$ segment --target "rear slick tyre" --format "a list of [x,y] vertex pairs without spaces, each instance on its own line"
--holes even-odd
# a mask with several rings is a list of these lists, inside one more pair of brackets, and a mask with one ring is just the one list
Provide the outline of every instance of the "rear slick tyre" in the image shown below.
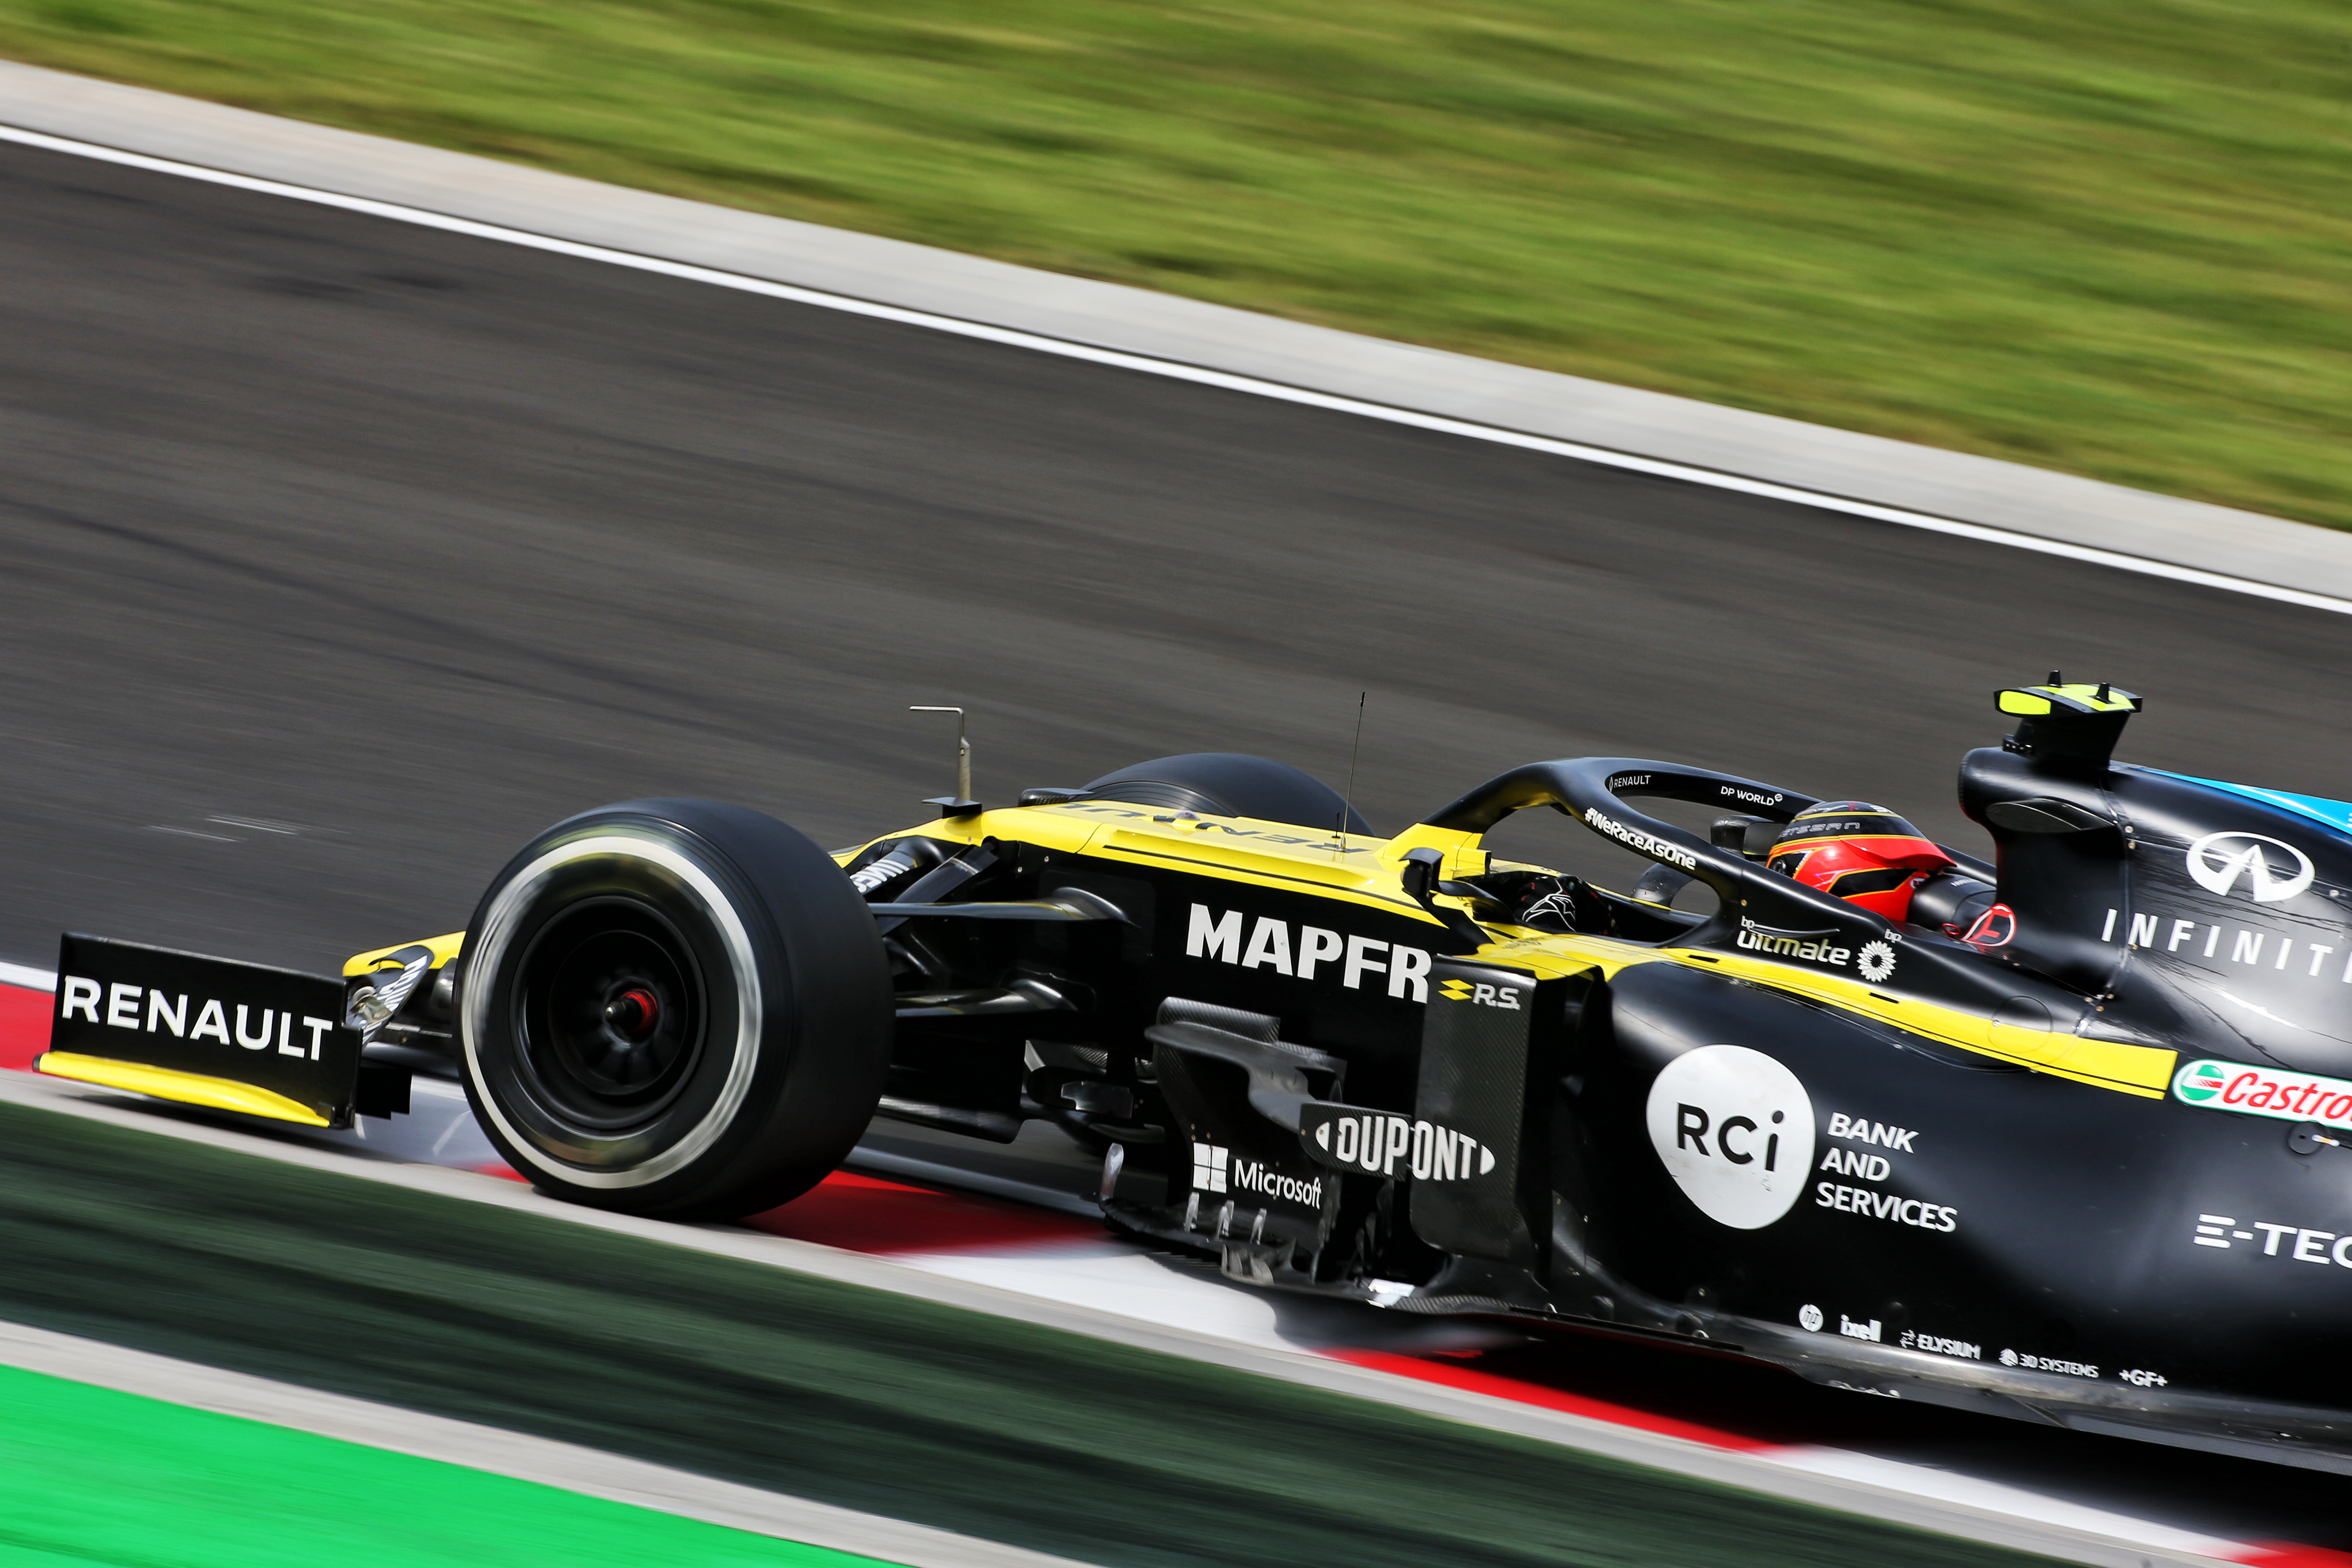
[[873,918],[834,861],[796,830],[747,808],[699,801],[646,799],[572,817],[539,836],[491,882],[467,929],[458,1010],[467,1091],[484,1130],[518,1173],[550,1194],[591,1206],[667,1218],[728,1218],[761,1211],[803,1193],[838,1165],[866,1130],[887,1077],[893,1016],[888,969]]

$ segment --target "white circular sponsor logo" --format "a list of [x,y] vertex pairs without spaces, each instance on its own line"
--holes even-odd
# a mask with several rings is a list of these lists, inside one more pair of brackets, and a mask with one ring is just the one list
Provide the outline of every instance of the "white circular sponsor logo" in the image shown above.
[[2309,889],[2315,879],[2315,865],[2303,851],[2283,841],[2249,833],[2231,831],[2207,835],[2190,846],[2186,854],[2187,868],[2198,883],[2214,894],[2227,896],[2242,880],[2254,901],[2266,903],[2286,900]]
[[1714,1044],[1689,1051],[1668,1064],[1655,1079],[1647,1101],[1646,1126],[1659,1157],[1684,1194],[1707,1216],[1728,1227],[1751,1231],[1769,1226],[1788,1213],[1807,1184],[1814,1145],[1815,1121],[1809,1097],[1798,1078],[1776,1059],[1748,1047]]
[[1808,1303],[1801,1307],[1799,1313],[1799,1321],[1806,1331],[1816,1332],[1822,1329],[1825,1321],[1823,1313],[1818,1305]]
[[1891,944],[1883,941],[1873,941],[1862,945],[1857,953],[1857,968],[1863,978],[1873,983],[1884,982],[1893,973],[1896,963],[1896,954]]

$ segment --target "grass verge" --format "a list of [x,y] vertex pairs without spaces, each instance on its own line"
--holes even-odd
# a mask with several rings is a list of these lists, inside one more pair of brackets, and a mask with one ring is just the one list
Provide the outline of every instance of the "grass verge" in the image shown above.
[[1635,7],[1546,0],[1270,0],[1239,10],[1203,0],[876,0],[856,6],[781,0],[0,0],[0,50],[19,59],[611,180],[2310,520],[2352,527],[2352,476],[2343,454],[2352,351],[2352,11],[2326,0],[1673,0]]

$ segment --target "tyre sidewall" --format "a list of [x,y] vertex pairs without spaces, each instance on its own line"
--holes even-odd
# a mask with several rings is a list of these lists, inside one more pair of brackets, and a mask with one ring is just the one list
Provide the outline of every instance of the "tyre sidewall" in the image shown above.
[[[469,925],[457,1005],[467,1092],[485,1131],[520,1175],[573,1202],[653,1215],[740,1215],[787,1200],[833,1170],[865,1130],[887,1074],[890,1013],[888,973],[871,916],[834,862],[796,830],[749,809],[705,802],[641,800],[583,815],[543,832],[492,881]],[[699,1023],[692,1059],[669,1100],[636,1125],[591,1127],[568,1110],[534,1064],[546,1054],[529,1041],[518,988],[534,941],[568,915],[604,899],[655,911],[690,958]]]

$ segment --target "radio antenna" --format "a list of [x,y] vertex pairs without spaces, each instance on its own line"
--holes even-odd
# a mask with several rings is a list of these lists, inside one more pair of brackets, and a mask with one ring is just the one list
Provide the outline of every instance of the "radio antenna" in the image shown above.
[[1352,789],[1360,752],[1367,691],[1360,691],[1359,712],[1342,807],[1338,822],[1334,858],[1338,862],[1345,846],[1349,818],[1352,815]]
[[908,711],[950,713],[957,717],[957,766],[956,796],[959,805],[970,800],[971,785],[971,753],[965,725],[965,710],[961,707],[932,705],[911,705]]

